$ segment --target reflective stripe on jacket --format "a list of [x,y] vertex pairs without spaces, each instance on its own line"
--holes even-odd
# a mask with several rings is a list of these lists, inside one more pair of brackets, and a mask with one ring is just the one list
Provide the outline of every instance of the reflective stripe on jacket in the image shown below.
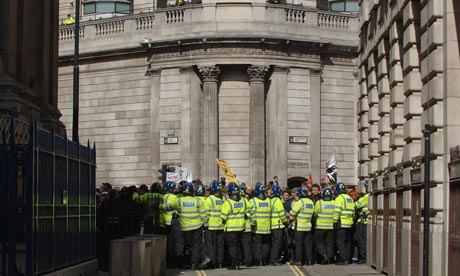
[[334,200],[328,201],[326,201],[322,199],[321,199],[316,202],[314,212],[315,216],[317,216],[316,223],[316,229],[333,229],[333,215],[335,206],[334,204]]
[[287,220],[283,203],[280,198],[276,197],[272,198],[271,199],[271,228],[272,230],[285,228],[285,224]]
[[224,201],[222,198],[217,197],[214,195],[210,195],[205,201],[205,207],[207,215],[206,217],[207,221],[204,226],[208,226],[209,231],[210,230],[223,230],[224,226],[220,217],[220,215]]
[[333,222],[336,223],[340,218],[340,227],[343,228],[350,228],[353,226],[354,206],[353,200],[349,195],[345,194],[339,194],[335,200],[335,206],[333,216]]
[[271,234],[271,202],[269,198],[263,199],[263,200],[258,198],[254,198],[251,200],[252,204],[250,214],[251,212],[251,218],[254,223],[255,220],[255,226],[253,232],[257,234]]
[[313,202],[311,199],[307,198],[302,198],[295,202],[295,203],[290,212],[292,216],[296,217],[296,231],[305,232],[311,231],[312,225],[311,221],[312,219],[314,208]]
[[245,228],[245,216],[248,207],[243,197],[239,201],[235,201],[231,199],[226,200],[222,206],[220,217],[224,222],[225,220],[224,231],[228,232],[243,231]]

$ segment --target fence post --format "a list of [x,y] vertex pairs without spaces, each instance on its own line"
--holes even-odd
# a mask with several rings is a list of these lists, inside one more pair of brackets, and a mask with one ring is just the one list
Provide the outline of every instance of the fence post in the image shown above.
[[[0,225],[7,225],[7,191],[8,187],[7,174],[8,173],[7,166],[7,139],[6,130],[4,127],[2,130],[2,147],[0,159],[1,168],[1,172],[0,187],[1,199],[2,197],[0,214],[1,216]],[[7,267],[7,250],[5,250],[7,246],[7,231],[6,227],[0,227],[1,231],[2,265],[2,275],[6,275]]]
[[33,230],[33,204],[34,174],[34,158],[35,124],[32,118],[29,130],[29,143],[27,153],[26,165],[25,194],[25,222],[26,226],[25,230],[26,244],[26,275],[31,276],[33,275],[33,263],[34,259],[33,248],[33,239],[34,235]]
[[8,171],[8,191],[9,195],[7,196],[8,200],[8,220],[9,218],[8,226],[9,230],[8,235],[8,251],[9,256],[8,275],[12,276],[16,275],[16,222],[17,212],[18,186],[17,171],[18,169],[15,142],[15,134],[14,119],[15,118],[11,117],[10,130],[10,138],[9,136],[10,143],[9,148]]
[[69,171],[70,173],[69,164],[69,141],[67,136],[67,132],[65,132],[64,139],[65,137],[66,144],[65,148],[66,168],[66,189],[67,193],[66,218],[66,238],[67,248],[65,253],[66,255],[66,265],[70,263],[70,258],[69,251],[71,247],[69,241],[69,214],[70,196],[71,198],[69,187]]

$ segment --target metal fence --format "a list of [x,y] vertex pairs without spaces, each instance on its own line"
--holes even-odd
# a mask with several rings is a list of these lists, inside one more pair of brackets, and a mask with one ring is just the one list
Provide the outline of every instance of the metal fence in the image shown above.
[[0,213],[1,237],[1,276],[22,275],[39,275],[57,270],[95,258],[96,252],[95,230],[96,216],[95,187],[96,150],[89,145],[85,146],[70,141],[66,138],[38,128],[35,120],[28,124],[9,118],[2,117],[0,121],[1,141],[0,160],[1,164],[0,183],[0,194],[1,208]]

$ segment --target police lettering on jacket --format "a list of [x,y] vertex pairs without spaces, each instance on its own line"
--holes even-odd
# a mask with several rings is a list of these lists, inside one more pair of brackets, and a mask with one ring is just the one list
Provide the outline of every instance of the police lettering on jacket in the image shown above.
[[183,202],[182,207],[194,207],[195,206],[195,202]]

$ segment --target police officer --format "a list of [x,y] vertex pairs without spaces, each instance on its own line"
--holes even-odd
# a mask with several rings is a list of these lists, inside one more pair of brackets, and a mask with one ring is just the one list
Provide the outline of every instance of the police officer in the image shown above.
[[239,189],[236,183],[231,182],[228,186],[228,191],[229,197],[223,204],[220,217],[224,226],[225,239],[231,259],[231,264],[227,269],[234,270],[239,269],[240,256],[240,252],[239,247],[242,233],[245,227],[245,216],[248,212],[248,207],[245,200],[241,198]]
[[174,203],[177,202],[178,195],[182,192],[176,185],[176,183],[168,181],[165,185],[166,194],[162,206],[163,211],[164,209],[164,214],[165,230],[167,234],[167,255],[168,267],[174,268],[183,263],[184,257],[183,255],[184,251],[184,242],[182,230],[179,222],[178,217],[177,211],[173,209]]
[[[246,216],[245,221],[245,228],[242,235],[241,242],[241,247],[243,255],[243,261],[246,267],[252,267],[253,265],[253,253],[252,242],[253,244],[252,237],[252,229],[251,220],[249,216]],[[251,205],[250,197],[247,197],[248,193],[246,187],[242,186],[239,187],[240,191],[240,195],[244,200],[249,209],[251,209],[252,203]]]
[[160,182],[158,188],[159,193],[158,200],[159,208],[158,206],[159,210],[158,227],[159,225],[158,232],[160,234],[166,234],[165,227],[166,229],[165,220],[165,212],[163,208],[164,204],[164,201],[166,193],[165,187]]
[[279,186],[275,185],[271,187],[269,195],[271,203],[271,240],[270,261],[270,265],[281,265],[282,263],[278,262],[280,255],[282,247],[284,230],[287,220],[283,203],[280,197],[281,191]]
[[192,270],[198,269],[199,265],[202,245],[202,226],[206,216],[205,207],[199,198],[193,196],[194,192],[193,184],[189,182],[183,183],[183,197],[176,197],[175,201],[172,202],[172,209],[177,210],[179,217],[179,221],[183,234],[186,249],[190,249],[191,254]]
[[355,202],[355,206],[358,218],[356,228],[358,239],[359,259],[357,263],[362,264],[366,263],[366,251],[367,229],[367,218],[369,214],[368,204],[368,200],[369,196],[367,192],[367,180],[365,183],[361,183],[358,187],[358,191],[360,194],[360,198]]
[[335,240],[333,224],[333,215],[335,207],[333,197],[333,193],[331,188],[324,188],[322,192],[322,198],[318,200],[315,204],[314,215],[316,218],[314,238],[315,238],[316,248],[319,255],[322,259],[321,264],[329,264],[333,262],[335,244]]
[[212,262],[208,267],[222,268],[224,259],[224,235],[223,231],[224,227],[220,218],[221,211],[224,201],[222,194],[222,188],[221,183],[216,180],[214,180],[211,185],[211,194],[206,198],[205,203],[205,207],[207,214],[207,223],[204,224],[209,228],[206,235],[207,256],[209,256]]
[[336,260],[336,265],[344,265],[351,264],[352,252],[352,240],[353,236],[352,229],[353,225],[354,207],[353,199],[346,193],[346,188],[343,182],[335,184],[335,188],[337,196],[335,200],[333,218],[334,228],[336,231],[336,239],[337,247],[339,251],[339,257],[337,262]]
[[256,197],[252,198],[251,201],[252,204],[250,212],[253,225],[253,249],[254,255],[256,262],[256,266],[268,265],[267,260],[269,255],[271,238],[271,205],[270,199],[266,197],[266,191],[265,186],[261,183],[257,183],[255,189]]
[[159,183],[155,182],[151,184],[150,191],[140,196],[140,200],[146,210],[145,233],[148,234],[155,233],[159,233],[159,195],[160,197],[159,188]]
[[313,215],[314,207],[312,200],[308,198],[308,193],[304,188],[299,188],[296,192],[299,198],[299,200],[295,202],[290,212],[291,217],[296,218],[295,233],[294,232],[295,245],[295,258],[294,265],[300,266],[304,263],[306,265],[313,265],[313,248],[312,225],[312,219]]
[[206,194],[206,189],[204,185],[200,182],[196,185],[195,193],[195,197],[199,198],[203,204],[205,204],[204,203],[206,199],[205,192]]

